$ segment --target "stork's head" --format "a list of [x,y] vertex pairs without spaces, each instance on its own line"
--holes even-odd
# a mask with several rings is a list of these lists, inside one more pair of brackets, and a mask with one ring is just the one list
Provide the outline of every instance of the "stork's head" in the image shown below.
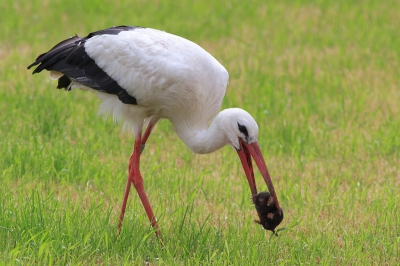
[[244,110],[239,108],[230,108],[224,110],[220,112],[220,116],[225,120],[222,124],[223,124],[225,133],[230,143],[235,149],[239,150],[241,147],[240,141],[250,144],[258,141],[258,126],[256,122],[250,114]]
[[282,214],[271,179],[266,166],[265,161],[258,145],[258,125],[251,115],[247,112],[238,108],[230,108],[222,111],[222,116],[225,121],[222,123],[226,128],[224,129],[226,136],[229,140],[231,145],[236,149],[239,156],[249,183],[251,191],[253,196],[257,194],[257,192],[254,180],[254,175],[251,158],[253,158],[263,177],[274,200],[276,208],[279,214]]

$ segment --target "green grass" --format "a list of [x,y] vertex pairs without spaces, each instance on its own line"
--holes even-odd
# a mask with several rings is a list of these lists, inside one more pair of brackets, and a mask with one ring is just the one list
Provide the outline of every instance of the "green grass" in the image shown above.
[[[395,265],[400,263],[400,75],[399,1],[279,1],[267,3],[263,1],[182,1],[109,1],[64,1],[0,1],[2,12],[0,39],[0,171],[1,179],[0,202],[0,265],[263,265],[276,264],[369,265]],[[116,228],[127,172],[128,159],[133,145],[133,135],[121,132],[121,125],[96,115],[100,101],[93,94],[81,91],[66,92],[57,90],[46,74],[32,76],[26,68],[36,57],[59,41],[76,33],[82,35],[95,30],[121,24],[145,26],[164,30],[193,40],[212,53],[230,72],[230,84],[222,107],[240,107],[249,111],[258,122],[260,130],[259,141],[285,214],[279,237],[275,237],[253,222],[257,215],[250,201],[250,191],[238,158],[232,148],[226,147],[211,155],[193,155],[177,137],[168,121],[161,121],[150,138],[141,163],[146,189],[161,226],[165,241],[164,248],[155,238],[137,194],[131,194],[122,231],[119,237]],[[261,190],[267,189],[257,172],[257,182]]]

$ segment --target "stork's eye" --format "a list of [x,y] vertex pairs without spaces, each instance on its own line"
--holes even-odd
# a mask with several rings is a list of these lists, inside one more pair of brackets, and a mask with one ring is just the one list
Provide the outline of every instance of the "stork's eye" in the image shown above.
[[245,126],[241,125],[238,123],[238,125],[239,131],[245,135],[245,137],[246,137],[250,136],[248,134],[247,128]]

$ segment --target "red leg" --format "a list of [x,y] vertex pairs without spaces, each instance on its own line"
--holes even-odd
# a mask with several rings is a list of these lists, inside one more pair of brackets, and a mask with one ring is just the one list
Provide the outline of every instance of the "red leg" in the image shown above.
[[122,222],[123,220],[126,207],[127,200],[129,195],[131,185],[131,181],[128,176],[125,192],[122,205],[121,212],[119,218],[118,229],[119,233],[121,230]]
[[[127,180],[124,196],[121,210],[119,218],[118,229],[119,233],[120,232],[123,220],[127,202],[128,196],[129,198],[130,189],[132,181],[130,177],[131,177],[132,161],[133,163],[134,150],[132,154],[130,157],[129,164],[129,169],[128,167],[129,174]],[[135,144],[136,142],[136,137],[135,139]]]
[[[127,199],[129,195],[130,187],[131,182],[137,191],[138,194],[141,200],[145,210],[151,223],[153,227],[156,231],[157,236],[160,236],[160,231],[156,221],[156,218],[153,212],[144,189],[142,176],[141,176],[139,167],[140,165],[141,142],[141,138],[140,133],[135,139],[134,149],[133,153],[130,158],[129,170],[129,174],[123,202],[119,221],[118,230],[121,227],[124,215],[126,204]],[[150,128],[149,133],[152,132]]]
[[146,142],[155,124],[154,124],[152,120],[149,123],[145,132],[142,136],[141,140],[141,144],[143,144],[143,146]]
[[151,207],[144,189],[142,175],[141,177],[139,166],[140,166],[140,162],[141,140],[141,136],[135,140],[133,156],[133,161],[130,166],[129,177],[135,188],[141,200],[145,210],[151,223],[153,228],[155,229],[158,236],[160,235],[160,231],[157,223],[156,218]]
[[145,147],[145,145],[149,136],[151,132],[158,120],[159,119],[155,120],[151,119],[149,123],[145,132],[142,136],[141,141],[141,152],[139,153],[142,153]]
[[[123,201],[121,210],[119,218],[118,229],[119,233],[120,231],[122,226],[122,222],[123,220],[127,202],[127,200],[129,196],[131,184],[130,174],[129,174],[126,185]],[[151,132],[152,128],[150,125],[152,125],[150,120],[149,126],[147,129],[144,135],[145,139],[142,138],[141,151],[142,152],[145,146],[145,143]],[[132,168],[132,166],[134,152],[131,155],[129,162],[129,166],[128,170],[130,173],[130,169]]]

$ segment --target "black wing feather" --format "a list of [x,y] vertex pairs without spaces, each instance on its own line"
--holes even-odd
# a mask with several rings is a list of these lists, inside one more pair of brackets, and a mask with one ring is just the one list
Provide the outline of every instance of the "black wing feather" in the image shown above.
[[123,31],[132,30],[139,27],[125,26],[118,26],[90,33],[87,37],[82,38],[77,35],[63,41],[59,43],[47,52],[38,56],[35,62],[28,66],[29,69],[34,66],[38,65],[32,74],[38,73],[45,69],[50,71],[53,70],[64,74],[58,81],[58,89],[64,88],[68,89],[72,81],[74,81],[98,91],[116,95],[118,96],[119,100],[126,104],[137,104],[136,98],[128,94],[126,90],[123,88],[96,64],[94,60],[86,53],[84,45],[87,40],[95,36],[107,34],[110,35],[116,35]]

